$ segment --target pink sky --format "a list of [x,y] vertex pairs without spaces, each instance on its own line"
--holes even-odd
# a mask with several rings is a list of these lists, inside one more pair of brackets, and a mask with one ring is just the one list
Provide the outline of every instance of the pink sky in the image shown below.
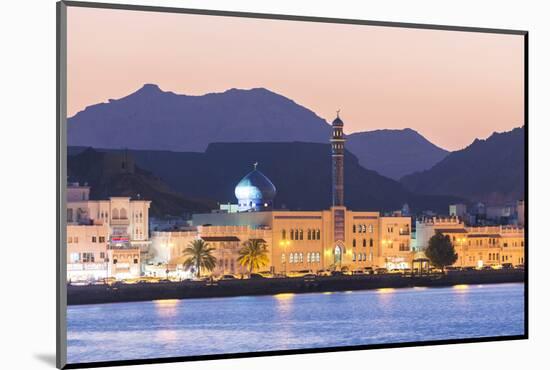
[[330,122],[334,117],[336,109],[340,109],[347,133],[387,128],[413,128],[437,145],[450,150],[462,149],[476,138],[485,138],[495,131],[506,131],[523,124],[523,36],[302,22],[68,7],[68,115],[72,116],[87,106],[128,95],[146,83],[157,83],[161,89],[187,95],[199,95],[235,88],[264,87],[285,96],[310,109]]

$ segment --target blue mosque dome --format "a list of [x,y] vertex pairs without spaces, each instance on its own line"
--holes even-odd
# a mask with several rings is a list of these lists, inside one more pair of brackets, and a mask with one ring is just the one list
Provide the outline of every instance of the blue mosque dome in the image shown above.
[[276,189],[273,183],[261,172],[257,168],[257,162],[254,166],[254,170],[241,179],[235,188],[235,195],[238,200],[238,205],[239,211],[257,211],[271,208],[273,204],[273,200],[276,195]]

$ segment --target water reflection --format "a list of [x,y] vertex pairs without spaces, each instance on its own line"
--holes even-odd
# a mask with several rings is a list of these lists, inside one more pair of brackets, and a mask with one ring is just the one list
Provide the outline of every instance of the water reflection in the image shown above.
[[165,299],[163,300],[157,300],[153,301],[155,307],[155,311],[158,316],[162,318],[172,318],[176,316],[178,312],[178,306],[181,301],[176,299]]
[[136,302],[98,305],[69,306],[67,311],[68,323],[68,357],[70,363],[214,354],[357,345],[510,335],[524,334],[524,284],[486,284],[481,287],[475,285],[466,287],[385,289],[369,291],[355,291],[351,294],[333,292],[266,296]]

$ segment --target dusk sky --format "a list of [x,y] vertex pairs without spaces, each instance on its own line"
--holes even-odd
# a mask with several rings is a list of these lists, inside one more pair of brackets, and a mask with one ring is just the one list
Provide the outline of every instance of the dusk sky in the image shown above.
[[388,128],[413,128],[437,145],[449,150],[461,149],[477,138],[485,138],[495,131],[505,131],[523,125],[523,36],[302,22],[68,7],[68,112],[69,118],[87,106],[128,95],[147,83],[157,84],[162,90],[189,95],[199,95],[236,88],[264,87],[285,96],[310,109],[330,123],[340,108],[346,133]]

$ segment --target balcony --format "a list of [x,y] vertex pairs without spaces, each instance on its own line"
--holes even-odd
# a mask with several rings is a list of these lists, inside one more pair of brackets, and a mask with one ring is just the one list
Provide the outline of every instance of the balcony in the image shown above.
[[111,225],[129,225],[130,223],[129,219],[127,218],[121,219],[123,218],[112,218],[110,222]]

